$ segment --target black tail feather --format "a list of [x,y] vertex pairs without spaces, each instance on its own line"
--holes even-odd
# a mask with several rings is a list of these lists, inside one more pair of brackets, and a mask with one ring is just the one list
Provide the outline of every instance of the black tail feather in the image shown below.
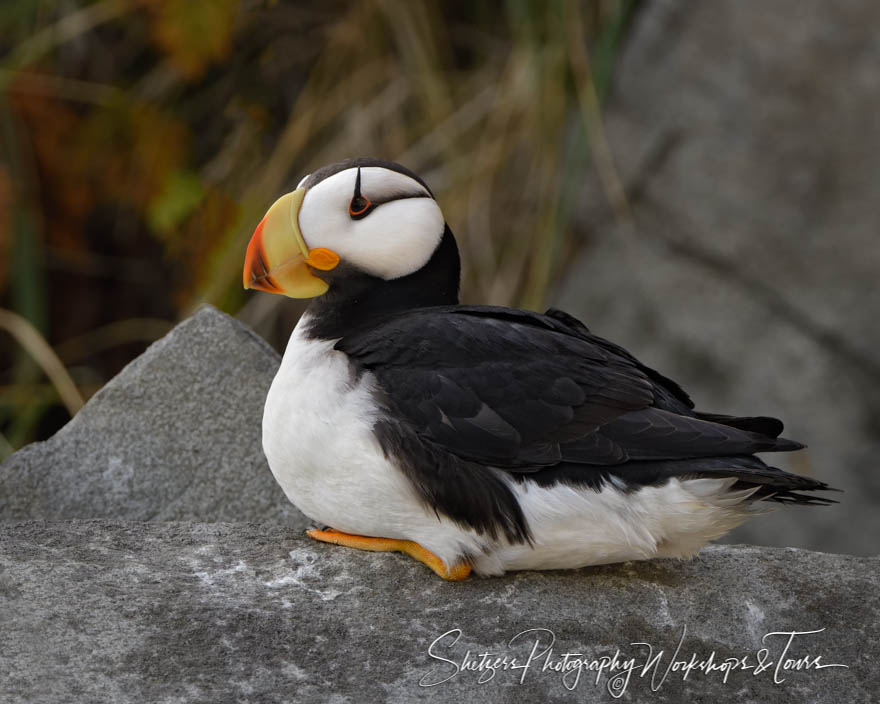
[[758,488],[750,500],[762,500],[785,504],[812,505],[828,505],[838,502],[824,497],[800,493],[818,491],[839,491],[823,482],[812,478],[790,473],[768,465],[757,457],[749,455],[676,460],[633,461],[610,467],[598,467],[566,462],[533,474],[512,474],[516,480],[533,482],[546,486],[558,483],[589,487],[598,491],[610,481],[631,491],[636,491],[643,487],[663,485],[671,478],[687,479],[706,478],[737,478],[732,490]]
[[[755,500],[760,500],[788,505],[823,506],[839,503],[838,501],[825,497],[803,494],[783,489],[776,489],[767,485],[760,485],[759,489],[750,499]],[[748,481],[739,481],[731,488],[734,490],[754,488],[755,484]],[[841,491],[819,482],[820,486],[808,490],[827,491]]]
[[771,417],[760,416],[750,417],[739,417],[720,414],[700,412],[695,412],[696,417],[700,419],[725,425],[739,429],[766,435],[773,438],[777,438],[782,432],[784,428],[783,422],[778,419]]

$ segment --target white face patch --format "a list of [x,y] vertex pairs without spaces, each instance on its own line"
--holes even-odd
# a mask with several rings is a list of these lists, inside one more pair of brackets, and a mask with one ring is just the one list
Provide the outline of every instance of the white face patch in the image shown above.
[[439,206],[422,185],[408,176],[382,167],[361,167],[361,194],[376,205],[364,218],[351,219],[349,208],[354,192],[358,168],[352,168],[336,173],[307,190],[299,215],[300,228],[308,248],[326,247],[337,253],[342,260],[384,280],[400,278],[418,270],[426,264],[436,249],[444,232],[445,221]]

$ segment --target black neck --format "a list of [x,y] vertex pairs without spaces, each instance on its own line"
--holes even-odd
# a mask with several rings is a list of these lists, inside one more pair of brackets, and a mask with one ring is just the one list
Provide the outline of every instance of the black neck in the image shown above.
[[428,263],[417,271],[407,276],[388,281],[368,274],[356,268],[342,264],[332,271],[319,273],[331,286],[326,293],[312,301],[305,313],[310,316],[309,336],[322,339],[334,339],[372,325],[385,317],[414,308],[457,304],[460,278],[460,262],[456,242],[447,225],[440,243]]

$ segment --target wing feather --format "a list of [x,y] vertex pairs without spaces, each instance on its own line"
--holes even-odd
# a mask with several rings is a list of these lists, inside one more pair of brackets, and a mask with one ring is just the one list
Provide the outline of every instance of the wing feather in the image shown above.
[[572,318],[485,307],[422,308],[394,317],[373,328],[342,338],[336,345],[358,366],[374,373],[390,412],[417,436],[462,459],[515,472],[534,472],[561,462],[611,466],[634,460],[683,459],[797,448],[797,444],[752,431],[769,424],[715,422],[724,416],[696,416],[685,393],[673,382],[642,365],[623,349],[593,335]]

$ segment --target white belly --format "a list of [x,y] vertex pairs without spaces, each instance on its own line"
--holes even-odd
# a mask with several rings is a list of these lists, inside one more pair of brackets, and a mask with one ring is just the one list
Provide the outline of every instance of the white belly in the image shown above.
[[478,560],[475,569],[482,574],[499,574],[507,570],[572,568],[660,557],[688,558],[698,552],[701,547],[739,525],[758,510],[743,501],[746,492],[729,492],[733,479],[673,479],[661,486],[649,486],[629,493],[607,484],[600,492],[561,485],[543,488],[533,484],[514,485],[514,491],[532,530],[533,545],[499,545]]

